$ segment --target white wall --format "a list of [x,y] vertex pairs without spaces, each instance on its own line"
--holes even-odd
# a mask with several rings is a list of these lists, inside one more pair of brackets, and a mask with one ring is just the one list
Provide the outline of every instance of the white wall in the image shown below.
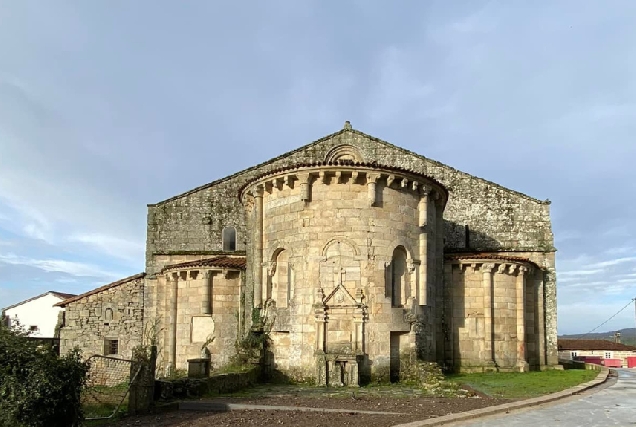
[[22,304],[10,309],[6,310],[5,314],[9,317],[12,326],[15,322],[17,315],[20,325],[28,330],[30,326],[37,326],[39,330],[30,334],[31,336],[38,337],[53,337],[56,324],[57,325],[58,313],[64,309],[57,307],[53,307],[53,305],[63,300],[62,298],[55,296],[51,294],[47,294],[35,300]]

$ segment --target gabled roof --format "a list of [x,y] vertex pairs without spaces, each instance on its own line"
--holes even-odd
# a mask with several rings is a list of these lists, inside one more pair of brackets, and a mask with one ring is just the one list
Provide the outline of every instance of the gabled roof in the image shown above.
[[595,350],[602,351],[636,351],[636,347],[614,342],[612,341],[595,339],[557,339],[557,346],[559,351],[564,351],[568,350],[577,351],[575,350],[584,351],[591,351]]
[[134,280],[140,279],[145,277],[145,272],[137,274],[103,286],[92,290],[87,292],[64,300],[54,305],[55,306],[64,307],[69,304],[73,302],[77,301],[81,299],[101,292],[130,282]]
[[180,269],[196,267],[212,267],[236,269],[245,269],[246,261],[246,257],[239,257],[221,256],[219,257],[209,258],[169,265],[165,267],[161,270],[162,273],[168,270],[175,269]]
[[55,291],[48,291],[44,293],[33,297],[23,301],[19,302],[7,307],[2,310],[3,312],[7,310],[11,309],[24,304],[35,300],[50,294],[59,298],[63,300],[69,298],[74,297],[75,294],[64,293]]
[[405,154],[411,155],[430,162],[437,166],[448,168],[449,170],[459,172],[473,177],[495,187],[500,188],[538,203],[549,204],[549,201],[542,201],[517,191],[512,190],[494,182],[465,173],[447,165],[406,149],[395,145],[352,128],[347,124],[344,128],[336,132],[323,137],[310,143],[290,151],[251,167],[245,169],[228,176],[200,186],[157,203],[146,205],[149,207],[157,206],[183,197],[200,191],[239,176],[247,172],[253,171],[263,167],[276,161],[284,159],[294,154],[343,134],[350,133],[367,139],[403,152]]

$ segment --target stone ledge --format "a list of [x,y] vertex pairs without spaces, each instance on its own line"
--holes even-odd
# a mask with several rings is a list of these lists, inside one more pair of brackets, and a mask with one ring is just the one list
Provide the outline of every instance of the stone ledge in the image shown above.
[[255,368],[244,372],[213,375],[206,378],[183,378],[171,380],[169,379],[160,379],[155,381],[155,400],[168,400],[182,398],[191,398],[211,394],[219,394],[235,392],[255,385],[258,381],[260,370]]

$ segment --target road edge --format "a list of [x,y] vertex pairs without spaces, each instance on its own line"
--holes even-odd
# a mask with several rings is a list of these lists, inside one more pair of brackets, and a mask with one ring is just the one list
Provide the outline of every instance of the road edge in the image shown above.
[[569,397],[583,392],[598,386],[606,382],[609,376],[610,371],[607,367],[602,367],[596,378],[592,380],[558,392],[542,396],[484,408],[464,412],[456,413],[430,419],[395,425],[392,427],[427,427],[440,425],[467,420],[471,420],[500,413],[529,407],[551,402]]

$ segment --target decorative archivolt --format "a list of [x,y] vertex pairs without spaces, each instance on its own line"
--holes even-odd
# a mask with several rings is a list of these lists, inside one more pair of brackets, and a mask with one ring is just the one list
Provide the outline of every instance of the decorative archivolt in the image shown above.
[[351,145],[344,144],[335,147],[328,152],[325,158],[325,162],[331,162],[339,160],[349,160],[357,162],[365,161],[364,160],[357,148]]
[[[407,260],[411,260],[412,263],[413,259],[413,251],[410,244],[409,243],[406,238],[402,237],[398,237],[392,241],[389,247],[394,249],[400,247],[402,247],[405,251],[407,255]],[[415,261],[416,263],[420,261]]]
[[[360,252],[356,245],[352,242],[343,236],[339,236],[329,240],[323,247],[322,252],[322,256],[326,258],[333,256],[359,256]],[[338,246],[338,253],[333,253],[334,246]],[[342,252],[343,247],[345,249],[345,253]]]

